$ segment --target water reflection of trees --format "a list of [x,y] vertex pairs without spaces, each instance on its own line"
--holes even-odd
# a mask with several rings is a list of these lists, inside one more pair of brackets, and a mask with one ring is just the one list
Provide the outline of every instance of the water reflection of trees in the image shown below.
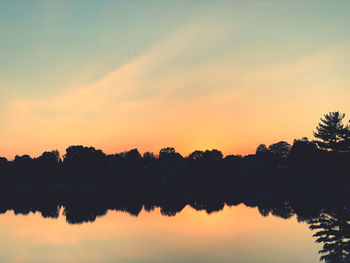
[[316,242],[323,244],[323,249],[318,253],[322,254],[320,259],[327,263],[341,263],[350,262],[350,207],[345,205],[341,206],[337,206],[333,208],[329,208],[323,209],[318,217],[313,218],[309,220],[310,229],[317,231],[313,236],[317,238]]
[[221,195],[203,194],[199,191],[194,195],[177,195],[171,191],[156,196],[151,193],[147,195],[137,195],[120,191],[103,187],[95,187],[66,188],[61,189],[53,188],[32,189],[28,188],[4,190],[0,192],[0,213],[4,213],[9,210],[13,210],[14,214],[20,214],[24,215],[38,212],[45,218],[58,218],[61,210],[69,224],[76,224],[95,221],[99,217],[104,216],[109,211],[117,211],[127,213],[133,216],[138,216],[142,210],[148,212],[158,208],[163,216],[174,216],[181,212],[187,205],[198,211],[204,211],[209,214],[220,211],[226,206],[236,206],[240,204],[257,209],[261,215],[265,217],[270,215],[286,219],[296,216],[298,222],[306,222],[314,233],[315,241],[324,245],[320,254],[320,260],[329,263],[341,263],[350,262],[350,204],[342,201],[348,199],[343,196],[337,199],[333,196],[316,195],[308,196],[297,194],[257,193],[235,192],[230,195],[226,193]]
[[258,206],[259,211],[263,216],[267,216],[270,212],[273,215],[283,218],[289,218],[296,214],[298,221],[304,221],[308,224],[310,229],[314,232],[315,242],[323,244],[323,248],[319,252],[321,255],[319,260],[328,263],[346,263],[350,262],[350,207],[349,203],[343,203],[339,200],[327,203],[316,201],[309,203],[294,200],[290,201],[274,202],[264,202]]

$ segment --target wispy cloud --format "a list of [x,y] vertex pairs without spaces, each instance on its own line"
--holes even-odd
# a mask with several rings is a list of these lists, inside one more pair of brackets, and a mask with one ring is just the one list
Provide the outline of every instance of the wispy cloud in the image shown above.
[[[328,66],[339,59],[339,52],[332,50],[326,50],[287,62],[282,65],[268,65],[263,68],[257,68],[250,64],[243,64],[246,54],[242,54],[232,49],[220,52],[220,43],[235,31],[232,25],[219,26],[207,21],[201,21],[182,29],[155,45],[144,54],[136,55],[134,59],[113,71],[94,83],[63,90],[51,97],[32,99],[17,99],[9,101],[2,119],[6,126],[1,132],[1,144],[10,152],[24,150],[37,153],[48,147],[53,148],[61,148],[71,144],[83,143],[100,145],[110,151],[116,151],[128,146],[139,146],[144,149],[153,149],[168,143],[177,144],[184,151],[198,147],[222,146],[241,149],[239,145],[248,141],[248,136],[255,136],[263,130],[267,133],[262,120],[266,114],[275,112],[277,106],[289,116],[303,113],[284,107],[297,102],[307,104],[307,100],[303,100],[301,92],[313,97],[322,84],[314,77],[321,72],[327,72]],[[269,122],[282,121],[279,117],[271,117]],[[256,140],[249,139],[251,144],[256,144]],[[324,84],[323,88],[327,90],[331,87]],[[11,137],[17,140],[7,140]],[[211,55],[205,56],[206,51]]]

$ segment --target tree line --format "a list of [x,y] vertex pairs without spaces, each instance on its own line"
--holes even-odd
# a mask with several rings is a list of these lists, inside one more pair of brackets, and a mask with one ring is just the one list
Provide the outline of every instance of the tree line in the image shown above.
[[344,122],[345,114],[338,112],[330,112],[322,117],[314,132],[315,139],[310,141],[306,138],[296,139],[291,145],[284,141],[278,142],[267,146],[262,144],[257,147],[255,154],[245,156],[233,155],[224,156],[219,150],[194,151],[185,158],[172,147],[163,148],[157,155],[146,151],[142,156],[137,149],[115,154],[105,154],[102,150],[78,145],[68,147],[62,158],[57,150],[49,151],[36,158],[32,158],[28,155],[17,156],[11,161],[0,157],[0,214],[12,209],[15,214],[26,214],[30,212],[40,212],[43,217],[58,218],[61,207],[67,221],[72,224],[94,221],[97,217],[105,215],[109,210],[123,211],[135,216],[142,210],[151,211],[158,207],[164,216],[174,216],[188,205],[197,210],[204,210],[208,213],[222,210],[225,205],[234,206],[243,203],[247,206],[256,207],[262,216],[273,215],[287,219],[296,214],[298,220],[306,222],[315,233],[316,241],[323,244],[321,260],[331,263],[348,262],[350,258],[350,210],[348,184],[350,180],[348,173],[350,166],[350,129],[348,124]]
[[169,181],[169,174],[186,174],[194,178],[200,173],[203,178],[209,177],[224,178],[228,180],[230,176],[239,175],[274,174],[282,171],[280,169],[291,170],[300,169],[317,174],[322,171],[330,171],[339,174],[348,169],[350,157],[350,125],[344,123],[345,114],[337,111],[326,114],[321,119],[314,132],[315,140],[309,141],[306,137],[294,140],[292,145],[284,141],[277,142],[268,146],[261,144],[257,147],[255,154],[245,156],[235,155],[223,156],[222,152],[216,149],[202,151],[197,150],[184,157],[172,147],[167,147],[160,150],[158,155],[148,151],[142,155],[137,149],[115,154],[105,154],[102,150],[78,145],[68,147],[62,158],[57,150],[47,151],[37,158],[32,158],[28,155],[17,156],[10,162],[4,157],[0,158],[0,181],[7,183],[26,183],[31,182],[60,183],[91,183],[111,181],[127,182],[139,179],[145,180],[141,174],[148,175],[147,181],[154,180],[163,184]]

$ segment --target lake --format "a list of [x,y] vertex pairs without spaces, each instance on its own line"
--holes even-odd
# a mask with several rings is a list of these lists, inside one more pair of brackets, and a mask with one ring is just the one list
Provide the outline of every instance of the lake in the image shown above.
[[44,218],[39,212],[15,215],[13,211],[9,210],[0,215],[0,262],[7,262],[118,262],[204,262],[271,263],[307,263],[319,262],[320,256],[317,252],[322,249],[322,244],[315,242],[314,231],[309,229],[309,224],[302,222],[298,222],[296,214],[287,219],[270,214],[264,217],[257,207],[249,207],[241,203],[236,206],[229,206],[225,205],[223,209],[209,214],[205,210],[198,211],[188,205],[174,216],[164,216],[158,207],[151,211],[143,210],[136,216],[120,211],[110,210],[104,215],[98,217],[92,222],[73,224],[67,223],[62,207],[57,218]]

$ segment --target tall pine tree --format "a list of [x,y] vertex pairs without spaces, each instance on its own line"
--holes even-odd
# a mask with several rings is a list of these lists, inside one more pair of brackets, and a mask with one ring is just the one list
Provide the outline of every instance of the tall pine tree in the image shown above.
[[316,128],[317,131],[313,133],[316,138],[321,139],[315,141],[320,148],[326,150],[331,150],[336,152],[343,151],[347,151],[346,142],[346,138],[349,132],[349,126],[343,124],[343,120],[346,114],[337,112],[331,112],[324,115],[324,118],[321,118],[321,121]]

